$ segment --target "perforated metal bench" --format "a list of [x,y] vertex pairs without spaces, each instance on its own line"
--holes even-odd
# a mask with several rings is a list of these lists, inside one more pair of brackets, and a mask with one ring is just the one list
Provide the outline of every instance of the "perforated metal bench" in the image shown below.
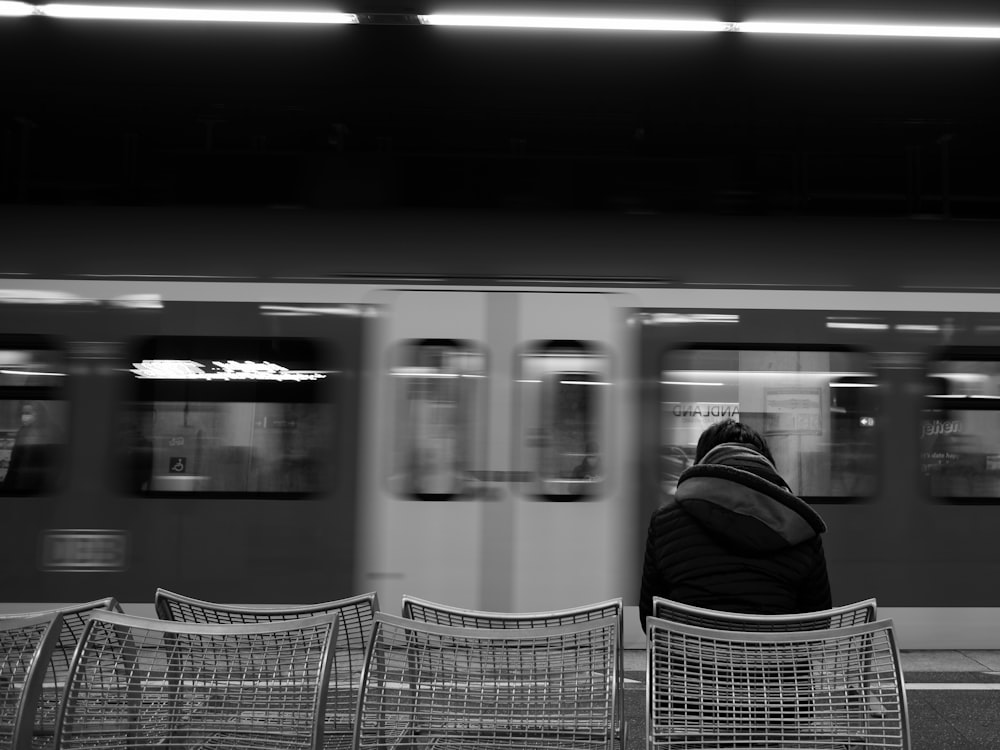
[[289,621],[231,625],[178,623],[114,613],[97,613],[90,618],[71,667],[66,693],[56,726],[56,742],[59,749],[162,746],[181,748],[216,748],[220,750],[319,750],[323,743],[324,708],[337,626],[337,615],[329,614]]
[[38,711],[45,678],[50,670],[51,656],[58,643],[63,624],[61,616],[58,612],[0,619],[0,745],[15,750],[30,750],[35,742],[37,722],[42,718]]
[[379,609],[377,594],[372,592],[346,598],[302,606],[274,607],[229,605],[196,599],[160,588],[156,592],[154,601],[157,614],[161,619],[182,622],[228,624],[285,621],[329,613],[340,615],[338,635],[334,650],[326,710],[324,747],[329,748],[348,748],[352,742],[355,711],[368,638],[374,615]]
[[523,613],[497,612],[456,607],[411,596],[406,594],[402,598],[402,613],[404,617],[421,621],[464,627],[504,629],[536,628],[590,621],[610,616],[618,618],[619,641],[616,647],[617,671],[617,704],[615,712],[615,726],[616,746],[625,748],[628,734],[624,710],[624,650],[622,642],[623,624],[623,603],[621,598],[617,598],[563,609]]
[[40,750],[53,746],[56,719],[71,661],[86,623],[92,613],[96,611],[121,611],[120,605],[113,596],[55,609],[0,616],[0,625],[9,620],[27,617],[52,617],[59,614],[61,623],[44,667],[41,684],[36,696],[36,704],[33,710],[35,718],[30,747],[34,750]]
[[616,650],[620,635],[616,616],[550,627],[491,629],[442,625],[379,613],[376,617],[366,662],[356,728],[356,748],[426,747],[475,748],[609,750],[613,747],[618,678]]
[[718,630],[653,618],[647,618],[647,749],[672,750],[719,747],[825,749],[904,750],[909,747],[908,713],[893,624],[888,620],[830,629],[779,632]]
[[653,597],[653,617],[711,628],[730,630],[761,631],[777,632],[834,628],[875,621],[877,612],[876,599],[872,598],[829,609],[803,613],[768,615],[730,612],[694,606],[662,597]]

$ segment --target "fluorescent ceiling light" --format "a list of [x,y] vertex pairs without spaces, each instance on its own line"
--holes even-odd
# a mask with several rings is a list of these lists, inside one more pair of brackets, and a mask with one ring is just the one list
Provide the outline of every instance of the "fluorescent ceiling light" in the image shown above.
[[790,378],[800,378],[825,380],[839,378],[874,378],[874,373],[856,372],[840,372],[830,371],[826,372],[810,371],[776,371],[746,370],[742,371],[722,370],[680,370],[676,371],[663,371],[661,377],[666,379],[659,382],[675,381],[689,385],[692,381],[677,380],[683,377],[690,377],[698,380],[711,382],[719,377],[733,376],[737,378],[760,378],[767,379]]
[[552,29],[651,31],[718,32],[727,31],[732,24],[711,20],[658,19],[652,18],[537,16],[458,14],[430,14],[418,16],[424,25]]
[[460,373],[452,372],[443,372],[431,367],[399,367],[391,370],[391,375],[398,377],[440,378],[458,378]]
[[20,2],[12,2],[4,0],[0,2],[0,16],[10,16],[17,17],[30,15],[35,12],[35,6]]
[[709,313],[650,313],[643,314],[641,319],[644,324],[677,324],[700,323],[737,323],[741,320],[739,314]]
[[[922,38],[1000,39],[1000,27],[856,23],[823,23],[788,21],[752,21],[736,23],[706,19],[687,19],[457,14],[428,14],[415,16],[394,14],[410,23],[414,17],[423,25],[506,28],[670,32],[727,32],[806,35],[870,36]],[[35,5],[30,3],[0,0],[0,16],[20,17],[34,15],[73,19],[320,24],[357,24],[363,22],[356,14],[327,11],[295,11],[283,10],[184,8],[56,3]],[[393,14],[367,14],[364,23],[398,23]]]
[[130,309],[161,309],[164,307],[162,299],[159,294],[143,294],[133,294],[121,295],[110,300],[110,305],[114,307]]
[[365,314],[365,308],[355,305],[325,306],[260,304],[261,314],[313,315],[357,316]]
[[833,329],[849,329],[881,331],[889,330],[888,324],[882,323],[858,322],[834,321],[827,321],[826,327]]
[[763,33],[805,35],[882,36],[930,38],[964,38],[1000,39],[1000,27],[917,25],[894,24],[837,23],[784,22],[743,22],[731,25],[731,30],[746,33]]
[[931,324],[896,324],[894,329],[901,331],[935,333],[940,332],[940,326]]
[[0,374],[10,375],[27,376],[63,377],[65,377],[67,373],[53,372],[32,371],[18,370],[0,369]]
[[324,11],[302,11],[190,8],[111,6],[55,3],[38,6],[38,13],[51,17],[75,19],[129,20],[220,22],[285,23],[314,24],[357,24],[357,16],[353,14]]
[[687,386],[724,386],[724,382],[700,381],[685,381],[665,380],[661,380],[660,384],[664,385]]
[[19,304],[96,304],[95,300],[87,299],[68,292],[45,290],[23,289],[0,289],[0,303]]

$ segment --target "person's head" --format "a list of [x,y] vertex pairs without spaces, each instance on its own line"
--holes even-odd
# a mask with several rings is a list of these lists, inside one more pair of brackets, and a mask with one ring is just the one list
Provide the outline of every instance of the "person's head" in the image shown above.
[[37,402],[24,402],[21,407],[20,419],[23,427],[39,426],[44,422],[46,414],[43,406]]
[[22,402],[20,413],[21,430],[19,432],[21,440],[44,443],[62,442],[62,435],[58,424],[54,419],[48,405],[44,401],[34,400]]
[[739,443],[747,445],[762,454],[773,466],[775,462],[765,439],[758,432],[748,425],[728,418],[711,425],[703,431],[698,441],[695,456],[695,463],[700,463],[706,454],[715,447],[724,443]]
[[33,405],[29,403],[24,403],[21,408],[20,419],[22,426],[28,427],[35,422],[35,413]]

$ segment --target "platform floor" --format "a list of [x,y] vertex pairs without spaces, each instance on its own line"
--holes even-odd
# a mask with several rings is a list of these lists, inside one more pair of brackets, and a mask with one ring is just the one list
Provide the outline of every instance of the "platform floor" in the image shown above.
[[[971,651],[902,651],[901,655],[910,721],[911,750],[1000,750],[1000,651]],[[630,730],[626,750],[645,750],[645,653],[640,650],[626,650],[625,655],[626,690],[625,711]]]

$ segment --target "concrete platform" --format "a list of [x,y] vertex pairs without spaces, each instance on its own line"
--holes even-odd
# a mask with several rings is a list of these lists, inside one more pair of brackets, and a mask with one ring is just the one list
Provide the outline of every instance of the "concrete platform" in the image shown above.
[[[964,651],[902,651],[900,655],[906,687],[912,750],[1000,750],[1000,651]],[[629,649],[625,653],[626,692],[625,697],[626,718],[629,723],[629,735],[625,750],[645,750],[645,651]]]

